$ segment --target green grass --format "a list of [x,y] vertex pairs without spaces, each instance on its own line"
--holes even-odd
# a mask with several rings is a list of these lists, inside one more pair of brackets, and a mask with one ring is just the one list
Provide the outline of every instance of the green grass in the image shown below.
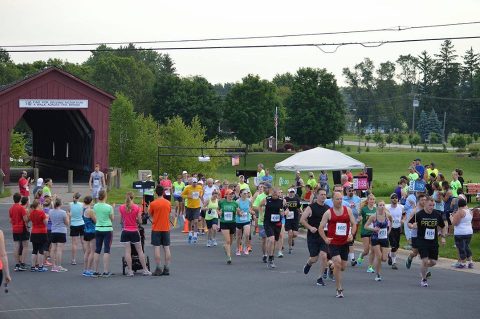
[[10,189],[6,188],[5,188],[3,193],[0,193],[0,198],[3,198],[11,196],[11,194]]

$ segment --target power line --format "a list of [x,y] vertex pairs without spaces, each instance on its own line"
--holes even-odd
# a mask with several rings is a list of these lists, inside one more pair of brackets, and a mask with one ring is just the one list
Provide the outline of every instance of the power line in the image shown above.
[[173,43],[199,42],[222,41],[247,40],[272,39],[279,38],[305,37],[310,36],[338,35],[343,34],[368,33],[377,32],[398,32],[402,31],[423,29],[430,28],[449,27],[469,25],[480,24],[480,21],[472,21],[470,22],[464,22],[439,24],[412,26],[402,26],[382,28],[357,30],[338,31],[309,33],[289,34],[274,35],[252,36],[223,37],[213,38],[188,39],[170,40],[139,41],[125,42],[112,42],[76,43],[50,44],[32,44],[10,45],[1,45],[1,47],[8,48],[44,47],[57,47],[80,46],[116,45],[141,44]]
[[[351,45],[360,45],[367,48],[375,47],[379,47],[385,44],[410,43],[415,42],[443,41],[446,40],[456,40],[479,39],[480,36],[459,36],[455,37],[426,38],[416,39],[391,40],[383,41],[346,42],[338,43],[309,43],[287,44],[276,44],[254,45],[242,45],[220,46],[201,46],[179,47],[138,48],[121,48],[125,51],[165,51],[188,50],[206,50],[229,49],[242,49],[265,48],[280,48],[303,47],[310,47],[335,46],[337,47]],[[118,51],[118,49],[110,48],[103,49],[38,49],[6,50],[4,51],[11,53],[59,52],[105,52]]]

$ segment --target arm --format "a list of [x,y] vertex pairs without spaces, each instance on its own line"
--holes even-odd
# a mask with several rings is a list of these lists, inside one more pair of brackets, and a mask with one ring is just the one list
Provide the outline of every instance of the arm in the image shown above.
[[416,220],[415,219],[416,214],[414,214],[411,218],[409,222],[408,223],[408,227],[411,229],[417,229],[418,227],[417,223],[415,222],[411,222]]
[[364,229],[366,229],[374,232],[378,232],[378,228],[374,227],[372,227],[372,224],[375,218],[375,216],[373,215],[371,216],[370,216],[365,224]]
[[114,211],[113,206],[111,209],[110,216],[109,216],[111,221],[113,222],[114,220]]
[[308,206],[302,214],[300,218],[300,223],[307,229],[311,232],[313,233],[317,232],[318,229],[308,224],[307,219],[308,218],[311,216],[312,212],[310,207]]
[[357,229],[357,226],[355,221],[355,217],[354,217],[351,209],[349,208],[347,208],[350,220],[351,232],[348,236],[348,240],[349,242],[353,241],[353,235],[351,234],[355,234]]
[[90,175],[89,182],[89,187],[91,191],[92,189],[92,175]]
[[[323,229],[330,219],[330,210],[326,211],[328,212],[325,212],[322,218],[321,222],[319,226],[319,229]],[[327,238],[324,231],[320,231],[318,232],[320,236],[323,239],[327,245],[330,244],[331,240],[331,238]]]
[[11,278],[9,272],[8,260],[6,251],[5,247],[5,243],[4,236],[3,232],[0,229],[0,259],[2,260],[3,266],[3,275],[5,280],[5,284],[9,283],[11,280]]
[[70,213],[68,212],[66,212],[66,214],[64,218],[64,222],[66,226],[69,226],[70,224]]
[[466,212],[463,210],[459,211],[458,210],[455,214],[451,214],[450,217],[450,219],[452,223],[452,225],[456,226],[460,223],[461,219],[465,217],[466,216]]

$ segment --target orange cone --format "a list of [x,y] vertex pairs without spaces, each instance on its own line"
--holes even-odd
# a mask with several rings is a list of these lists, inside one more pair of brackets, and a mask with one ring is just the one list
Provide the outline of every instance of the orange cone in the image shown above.
[[183,233],[189,233],[189,223],[187,219],[185,219],[184,222],[184,226],[182,232]]

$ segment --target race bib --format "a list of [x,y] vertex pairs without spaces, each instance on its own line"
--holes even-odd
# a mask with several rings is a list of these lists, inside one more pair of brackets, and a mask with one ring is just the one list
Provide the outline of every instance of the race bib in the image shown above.
[[411,229],[411,237],[412,237],[416,238],[417,236],[417,229]]
[[100,181],[98,179],[94,179],[93,182],[93,186],[98,187],[100,185]]
[[294,219],[294,212],[292,211],[288,211],[288,213],[286,219]]
[[214,210],[210,209],[207,211],[207,215],[212,216],[214,216],[215,215]]
[[328,231],[328,224],[329,223],[325,224],[324,229],[324,231]]
[[280,214],[272,214],[271,217],[271,222],[279,222],[280,220]]
[[399,228],[401,225],[401,221],[398,219],[393,219],[392,227],[395,228]]
[[434,240],[435,236],[435,229],[431,229],[427,228],[425,231],[425,236],[423,237],[427,240]]
[[239,219],[241,222],[247,222],[248,220],[248,214],[244,214],[246,215],[241,215]]
[[387,239],[388,231],[387,233],[387,228],[381,228],[378,233],[378,239]]
[[170,191],[171,190],[165,190],[165,195],[169,196],[171,194]]
[[233,212],[224,212],[224,220],[227,221],[232,221],[233,219]]
[[347,224],[345,223],[338,223],[337,222],[336,227],[335,235],[340,236],[346,236],[347,234]]
[[199,199],[199,192],[192,192],[192,199]]
[[181,195],[182,191],[178,190],[175,190],[174,195],[179,196]]

